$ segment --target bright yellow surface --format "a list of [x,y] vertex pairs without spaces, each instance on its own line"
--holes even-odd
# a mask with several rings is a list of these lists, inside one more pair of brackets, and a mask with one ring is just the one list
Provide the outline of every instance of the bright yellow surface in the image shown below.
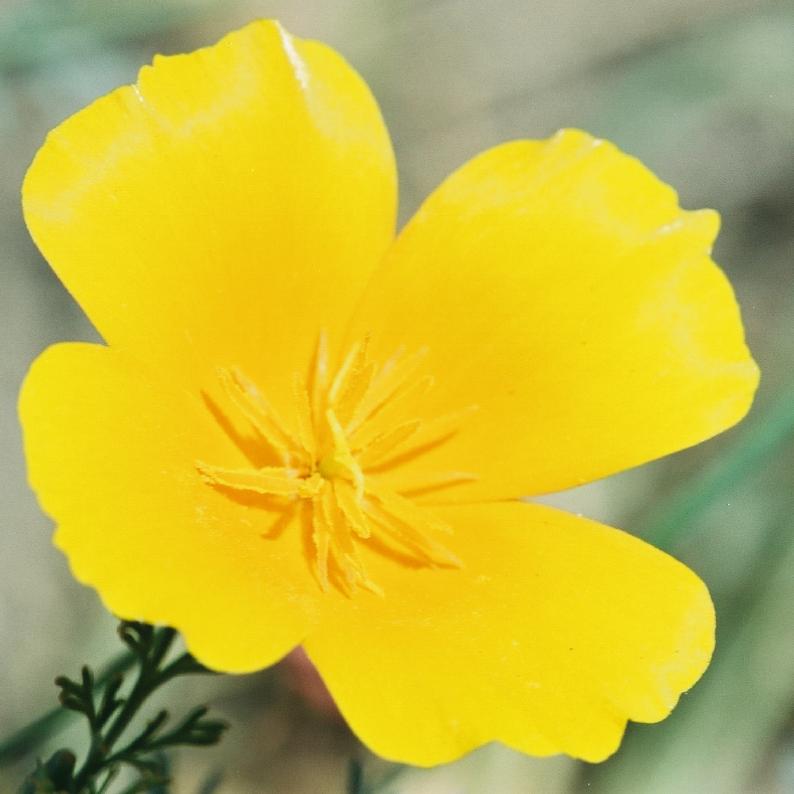
[[492,738],[533,754],[563,752],[596,761],[616,749],[626,719],[658,721],[701,673],[712,651],[713,615],[705,586],[686,568],[628,535],[542,507],[512,503],[424,508],[421,504],[493,499],[564,488],[696,443],[737,422],[748,408],[757,379],[730,286],[709,257],[717,216],[680,211],[674,194],[634,160],[580,132],[498,147],[464,166],[435,192],[392,248],[396,171],[378,108],[358,76],[323,45],[292,40],[277,24],[260,21],[193,55],[157,59],[133,87],[121,88],[68,120],[52,133],[30,168],[24,187],[25,216],[35,240],[111,346],[59,345],[35,362],[20,399],[31,480],[79,580],[97,588],[109,609],[122,617],[175,625],[201,662],[236,673],[266,666],[303,639],[362,740],[386,756],[418,764],[445,762]]
[[476,500],[552,492],[583,483],[695,444],[736,423],[747,412],[759,375],[744,343],[738,309],[726,278],[708,257],[719,219],[712,211],[686,213],[678,208],[675,193],[633,158],[579,131],[565,131],[546,141],[513,142],[485,152],[461,168],[437,189],[408,225],[369,289],[356,320],[356,333],[372,332],[372,356],[386,356],[401,343],[411,350],[427,344],[426,371],[436,377],[435,388],[421,400],[421,410],[430,416],[475,403],[480,408],[456,437],[407,469],[395,472],[394,486],[439,470],[475,471],[482,479],[444,494],[445,499]]
[[352,600],[328,598],[320,627],[305,645],[349,723],[374,751],[388,758],[425,766],[445,762],[480,744],[497,739],[523,752],[540,755],[562,752],[591,761],[601,760],[617,749],[627,718],[651,723],[667,716],[680,694],[699,678],[710,659],[714,638],[714,612],[705,586],[691,571],[667,555],[622,532],[544,506],[506,503],[445,508],[438,513],[457,530],[449,545],[467,563],[464,570],[404,572],[372,554],[366,557],[372,574],[386,592],[383,599],[364,593]]
[[238,366],[258,382],[267,381],[270,398],[284,410],[291,394],[289,377],[297,360],[308,360],[321,327],[337,345],[354,301],[393,237],[396,200],[396,174],[390,142],[377,106],[361,78],[335,53],[321,44],[293,39],[277,23],[262,21],[229,35],[215,46],[191,54],[156,58],[154,66],[141,69],[137,86],[122,87],[78,113],[52,131],[28,172],[23,191],[25,217],[35,242],[109,344],[130,348],[168,371],[170,377],[213,382],[216,366]]
[[269,665],[299,643],[316,617],[318,591],[303,555],[303,535],[296,521],[274,541],[261,539],[279,515],[232,499],[204,485],[194,467],[195,458],[238,456],[197,397],[160,380],[156,374],[127,355],[97,345],[63,344],[51,348],[36,361],[24,385],[20,400],[30,481],[45,511],[57,520],[56,544],[68,554],[75,578],[96,588],[109,610],[121,617],[179,627],[192,651],[206,664],[231,672],[245,672]]

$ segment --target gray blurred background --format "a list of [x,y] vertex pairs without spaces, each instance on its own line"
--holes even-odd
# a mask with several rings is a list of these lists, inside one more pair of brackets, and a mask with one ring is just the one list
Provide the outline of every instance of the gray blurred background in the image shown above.
[[[709,672],[666,723],[632,727],[618,756],[597,768],[564,759],[528,759],[494,745],[448,767],[423,771],[392,767],[367,755],[312,690],[297,661],[257,675],[179,682],[171,697],[179,704],[209,700],[235,724],[220,747],[207,751],[187,751],[174,759],[175,792],[334,794],[348,791],[347,768],[353,757],[363,763],[366,792],[383,794],[660,793],[794,792],[794,506],[792,472],[794,440],[794,3],[738,0],[404,0],[400,2],[225,0],[0,0],[0,613],[0,740],[56,701],[52,678],[117,653],[113,621],[92,593],[72,581],[63,558],[50,545],[51,527],[26,486],[15,404],[19,384],[32,358],[56,340],[95,339],[94,331],[43,262],[26,234],[19,207],[19,189],[24,171],[48,128],[111,88],[134,80],[137,69],[157,52],[180,52],[204,45],[255,17],[278,17],[294,34],[331,42],[362,72],[380,101],[398,153],[404,220],[443,176],[474,153],[511,137],[545,137],[561,126],[577,126],[613,140],[679,189],[683,207],[716,207],[724,217],[716,255],[732,279],[743,307],[751,347],[763,370],[763,386],[751,416],[742,426],[701,447],[556,498],[556,503],[641,534],[683,559],[706,578],[720,614],[718,651]],[[0,771],[0,792],[12,791],[33,760],[30,756]],[[85,747],[81,725],[50,741],[41,752],[66,742]]]

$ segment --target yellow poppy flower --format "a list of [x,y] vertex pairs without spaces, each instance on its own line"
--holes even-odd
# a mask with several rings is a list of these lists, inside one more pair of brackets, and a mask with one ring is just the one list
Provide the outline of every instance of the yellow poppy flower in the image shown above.
[[73,116],[51,133],[28,172],[23,193],[25,216],[34,240],[108,344],[58,344],[34,362],[20,400],[31,481],[79,580],[96,588],[109,609],[122,617],[176,626],[197,658],[217,670],[239,673],[263,668],[302,642],[354,731],[384,757],[422,765],[444,763],[491,739],[537,756],[561,752],[596,762],[616,750],[627,720],[660,721],[704,671],[713,647],[713,609],[705,586],[688,568],[626,533],[519,498],[568,488],[697,443],[736,423],[748,409],[757,381],[730,285],[708,255],[718,224],[715,212],[682,212],[674,193],[634,159],[580,131],[564,131],[546,141],[513,141],[483,153],[448,177],[395,239],[396,173],[391,145],[376,104],[360,77],[328,46],[292,38],[275,22],[254,23],[193,54],[156,58],[133,86],[122,87]]

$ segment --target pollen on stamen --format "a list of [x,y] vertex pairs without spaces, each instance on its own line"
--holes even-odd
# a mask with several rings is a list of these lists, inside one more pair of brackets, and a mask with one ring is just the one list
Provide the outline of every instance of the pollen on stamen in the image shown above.
[[390,547],[417,566],[437,569],[461,567],[462,563],[437,537],[450,534],[452,529],[432,515],[431,509],[413,502],[414,498],[477,480],[477,474],[462,472],[440,472],[422,475],[413,486],[394,492],[384,485],[383,472],[406,466],[452,438],[475,408],[469,405],[440,417],[414,414],[434,382],[432,376],[422,371],[428,350],[424,349],[409,355],[400,350],[380,365],[370,359],[368,336],[350,346],[335,371],[331,369],[327,336],[320,334],[307,372],[296,371],[290,380],[291,418],[276,409],[254,382],[237,367],[220,367],[217,374],[229,407],[249,423],[264,445],[284,465],[263,467],[229,467],[197,460],[196,469],[204,483],[223,491],[244,491],[282,502],[284,512],[262,538],[277,539],[299,516],[298,505],[309,511],[312,530],[311,566],[321,591],[337,590],[351,598],[360,588],[382,596],[383,590],[369,578],[361,553],[376,536],[379,551]]

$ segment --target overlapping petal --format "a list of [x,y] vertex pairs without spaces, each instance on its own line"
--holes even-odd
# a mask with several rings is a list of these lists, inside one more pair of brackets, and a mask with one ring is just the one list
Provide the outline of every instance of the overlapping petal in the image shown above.
[[23,193],[25,217],[33,237],[48,261],[110,345],[130,348],[168,371],[169,378],[206,382],[205,373],[218,366],[239,366],[257,382],[267,381],[270,398],[283,408],[290,398],[289,380],[297,362],[307,362],[321,327],[335,344],[365,281],[393,238],[396,198],[396,174],[390,142],[375,101],[359,76],[329,47],[292,38],[275,22],[261,21],[229,35],[216,45],[187,55],[160,57],[141,71],[136,85],[120,88],[68,119],[51,133],[28,172]]
[[392,472],[393,487],[410,487],[439,471],[474,472],[480,479],[444,493],[444,499],[466,501],[559,491],[700,442],[737,422],[748,409],[759,375],[745,345],[738,309],[729,282],[709,257],[719,220],[712,211],[683,212],[674,193],[636,160],[579,131],[566,131],[548,140],[504,144],[473,159],[442,184],[408,224],[366,293],[353,335],[372,334],[372,355],[384,357],[400,345],[409,350],[427,347],[426,371],[435,377],[435,389],[418,403],[416,414],[432,416],[474,404],[480,408],[454,438]]
[[178,626],[190,648],[204,663],[229,672],[249,671],[269,665],[301,641],[315,619],[318,590],[304,555],[304,535],[297,512],[275,539],[264,539],[280,515],[242,502],[206,486],[195,467],[196,459],[234,459],[239,456],[196,395],[158,378],[155,373],[126,354],[96,345],[65,344],[51,348],[36,361],[23,387],[20,404],[30,481],[44,508],[57,522],[56,544],[68,555],[75,577],[98,590],[108,608],[119,617]]
[[384,757],[422,766],[449,761],[481,744],[495,739],[524,752],[541,755],[563,752],[590,761],[602,760],[617,748],[627,719],[652,723],[667,716],[681,694],[699,678],[709,661],[714,641],[714,614],[706,588],[691,571],[665,554],[620,531],[543,506],[509,503],[446,507],[438,513],[457,530],[449,546],[466,563],[462,570],[404,572],[375,555],[367,563],[387,594],[382,598],[365,593],[353,600],[328,600],[320,626],[305,645],[349,724],[368,745]]

